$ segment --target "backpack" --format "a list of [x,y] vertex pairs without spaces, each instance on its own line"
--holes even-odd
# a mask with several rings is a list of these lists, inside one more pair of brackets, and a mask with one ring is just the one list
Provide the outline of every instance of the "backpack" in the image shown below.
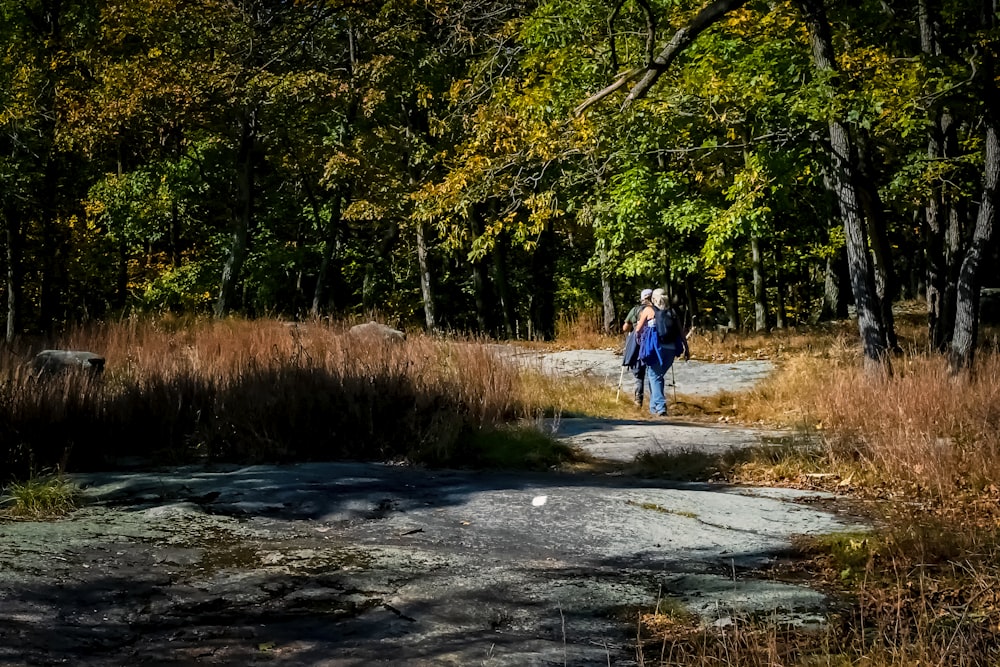
[[655,315],[655,329],[658,335],[661,344],[674,344],[680,335],[680,329],[676,312],[672,308],[668,308],[660,310],[654,307]]
[[639,358],[644,364],[649,365],[655,364],[659,365],[663,363],[663,358],[661,353],[659,337],[653,326],[644,326],[642,330],[638,333],[639,341]]

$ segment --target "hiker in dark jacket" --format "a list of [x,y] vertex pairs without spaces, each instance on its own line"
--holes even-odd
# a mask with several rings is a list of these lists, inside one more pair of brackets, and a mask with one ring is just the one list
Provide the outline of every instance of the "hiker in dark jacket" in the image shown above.
[[634,331],[641,312],[646,307],[651,306],[651,298],[653,289],[642,289],[640,296],[640,303],[633,307],[626,317],[623,326],[623,332],[628,334],[625,347],[625,357],[622,364],[629,367],[635,379],[634,398],[634,405],[641,408],[643,404],[645,380],[646,376],[646,366],[638,358],[638,346]]

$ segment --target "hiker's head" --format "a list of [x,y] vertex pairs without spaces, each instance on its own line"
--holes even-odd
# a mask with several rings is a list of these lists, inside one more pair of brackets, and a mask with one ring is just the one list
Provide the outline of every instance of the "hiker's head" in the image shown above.
[[658,288],[652,291],[651,298],[652,305],[659,309],[664,309],[668,307],[668,302],[664,289]]
[[640,301],[645,304],[650,303],[650,300],[653,293],[653,289],[646,288],[641,291],[640,296]]

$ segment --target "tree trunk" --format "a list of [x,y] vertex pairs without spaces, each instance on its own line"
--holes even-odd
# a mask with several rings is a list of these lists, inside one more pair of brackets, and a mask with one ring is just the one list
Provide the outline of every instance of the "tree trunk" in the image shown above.
[[250,231],[253,219],[254,171],[254,151],[256,139],[256,111],[250,111],[242,114],[241,133],[236,159],[236,179],[237,189],[233,215],[233,227],[229,252],[222,274],[218,296],[214,308],[215,317],[225,317],[233,308],[245,260],[248,252]]
[[[176,191],[171,187],[171,199],[169,225],[169,247],[171,267],[175,269],[179,267],[181,262],[180,244],[181,228],[179,208]],[[183,154],[182,131],[178,126],[173,129],[174,141],[172,158],[175,163],[179,163]]]
[[171,211],[169,227],[170,260],[172,268],[177,269],[180,265],[180,233],[179,208],[175,198],[171,203]]
[[611,278],[611,273],[608,265],[607,252],[603,247],[600,251],[600,272],[602,292],[603,328],[603,333],[608,334],[613,334],[615,329],[616,317]]
[[[861,215],[856,183],[852,144],[847,126],[836,117],[829,122],[832,170],[831,174],[844,227],[851,284],[858,315],[858,324],[866,366],[870,370],[885,368],[887,348],[875,291],[871,258],[868,252],[864,223]],[[836,73],[836,67],[831,33],[822,0],[799,0],[806,22],[816,68],[821,72]]]
[[7,318],[5,339],[7,343],[11,343],[20,331],[20,311],[22,284],[21,263],[21,249],[20,226],[15,214],[8,212],[6,223],[7,304]]
[[[944,212],[939,184],[936,184],[925,207],[924,251],[927,269],[926,299],[928,315],[928,341],[931,349],[941,351],[946,349],[950,333],[944,302],[946,275],[945,253]],[[929,129],[930,135],[927,152],[928,156],[931,160],[940,159],[943,153],[940,132],[940,122],[937,118]]]
[[[944,325],[946,345],[950,345],[953,333],[956,314],[958,283],[965,250],[964,246],[965,230],[969,227],[967,219],[968,211],[965,204],[965,198],[959,194],[945,191],[944,200],[947,224],[944,247],[945,283],[942,303],[943,305],[941,315]],[[946,157],[953,157],[957,155],[957,139],[953,129],[951,141],[947,137],[945,143],[946,147],[945,152]]]
[[846,264],[845,252],[842,248],[836,255],[827,258],[824,274],[824,290],[823,303],[817,321],[824,321],[834,319],[845,319],[848,315],[848,306],[845,292],[842,288],[845,282]]
[[[380,300],[375,292],[376,274],[380,267],[379,263],[375,261],[368,261],[365,270],[362,288],[362,305],[366,311],[372,311]],[[377,250],[373,254],[373,258],[388,258],[399,237],[399,228],[397,224],[390,223],[379,243]]]
[[125,239],[121,238],[118,242],[118,269],[115,302],[115,305],[120,309],[124,309],[128,302],[128,248]]
[[416,222],[416,243],[419,277],[425,317],[426,329],[431,332],[436,331],[437,325],[435,315],[434,297],[430,266],[424,226],[422,222]]
[[786,288],[782,264],[783,262],[780,239],[775,245],[774,250],[774,271],[776,291],[776,316],[775,325],[777,329],[784,329],[787,325],[787,317],[785,297],[785,290]]
[[1000,181],[1000,108],[998,104],[993,55],[990,49],[995,45],[991,44],[984,50],[982,72],[984,90],[986,138],[982,201],[980,205],[972,238],[958,277],[955,324],[949,361],[953,373],[972,367],[978,337],[980,282],[981,265],[990,250],[994,235],[998,189]]
[[490,301],[488,294],[487,272],[482,260],[477,260],[472,262],[472,278],[474,297],[477,330],[482,335],[489,335],[492,331],[489,305]]
[[685,276],[683,283],[685,292],[686,308],[681,312],[684,332],[689,331],[700,324],[699,309],[697,295],[692,278],[690,273]]
[[[949,215],[943,201],[943,183],[935,182],[925,208],[924,251],[927,268],[926,298],[928,314],[928,339],[930,348],[939,351],[946,350],[955,323],[948,321],[945,303],[946,279],[947,273],[945,255],[945,221]],[[921,51],[928,60],[938,57],[941,53],[938,3],[934,0],[918,0],[917,6]],[[931,120],[928,126],[927,158],[933,162],[944,158],[943,110],[935,106],[930,110]]]
[[[335,195],[337,208],[331,213],[329,226],[324,230],[323,250],[311,301],[310,313],[311,317],[318,317],[326,311],[330,300],[328,296],[331,269],[340,250],[341,242],[341,213],[346,207],[346,197]],[[317,227],[323,229],[319,202],[311,188],[306,186],[306,191]]]
[[738,274],[732,261],[726,268],[725,278],[726,300],[725,304],[728,321],[728,328],[734,331],[740,330],[739,299],[739,293]]
[[[471,260],[473,291],[477,327],[480,335],[489,335],[493,333],[492,298],[488,277],[488,269],[484,257],[479,257]],[[483,234],[483,224],[484,208],[480,206],[475,206],[472,212],[471,223],[473,235],[473,244]]]
[[51,333],[59,316],[63,280],[61,263],[63,252],[61,239],[63,230],[59,229],[56,222],[58,193],[56,168],[52,156],[46,160],[39,206],[39,216],[41,235],[41,256],[39,264],[41,284],[39,290],[39,325],[43,331]]
[[856,185],[867,222],[869,241],[872,251],[875,291],[878,301],[879,311],[886,340],[886,347],[890,350],[899,351],[898,339],[895,330],[892,304],[898,293],[898,283],[895,273],[883,204],[878,193],[869,143],[863,131],[859,138],[860,154],[856,174],[858,181]]
[[[961,263],[964,210],[949,184],[941,179],[934,183],[925,210],[925,242],[924,247],[927,266],[926,293],[928,312],[928,337],[930,349],[945,352],[950,344],[955,326],[957,284]],[[956,124],[949,108],[934,104],[930,111],[927,157],[932,162],[956,157],[959,152]],[[942,54],[940,4],[939,0],[918,0],[918,22],[920,33],[921,51],[931,67]]]
[[555,235],[550,221],[539,236],[539,240],[532,257],[533,288],[530,311],[531,319],[531,336],[538,340],[552,340],[555,334],[555,306],[554,302],[555,282]]
[[663,253],[663,288],[668,298],[672,300],[677,294],[672,278],[672,270],[669,252],[665,246]]
[[500,304],[503,330],[506,338],[512,339],[517,335],[516,318],[516,312],[510,289],[507,271],[507,257],[505,240],[502,235],[496,242],[491,253],[493,264],[493,278]]
[[[66,163],[56,147],[58,130],[57,91],[62,87],[63,65],[63,19],[70,9],[59,2],[47,2],[32,10],[33,3],[19,3],[19,7],[27,19],[30,27],[26,36],[36,41],[38,47],[22,57],[31,58],[41,77],[39,93],[33,100],[35,129],[28,160],[35,161],[29,169],[41,174],[41,183],[30,183],[31,209],[25,212],[29,215],[37,215],[38,229],[33,230],[28,219],[19,228],[20,241],[25,247],[36,233],[41,237],[40,248],[33,270],[39,275],[38,298],[38,327],[44,331],[51,332],[61,309],[60,299],[64,293],[63,238],[65,228],[57,225],[61,196],[60,167]],[[26,299],[21,305],[29,304],[32,300]]]
[[759,332],[768,331],[768,307],[763,268],[763,260],[760,245],[760,236],[754,232],[750,237],[752,260],[753,286],[755,309],[755,331]]
[[323,251],[311,302],[310,315],[315,318],[320,316],[329,310],[331,300],[328,295],[331,270],[335,263],[335,257],[339,255],[341,242],[337,234],[324,240]]

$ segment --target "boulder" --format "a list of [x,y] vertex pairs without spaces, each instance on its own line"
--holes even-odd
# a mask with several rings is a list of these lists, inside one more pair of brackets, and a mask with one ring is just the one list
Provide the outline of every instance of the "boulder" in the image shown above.
[[406,339],[406,334],[401,331],[373,321],[353,326],[349,329],[349,333],[356,336],[373,339],[377,338],[389,341],[402,341]]
[[54,350],[50,349],[39,352],[32,361],[32,368],[37,376],[53,375],[72,370],[81,370],[96,376],[102,374],[105,363],[105,358],[92,352],[69,350]]

